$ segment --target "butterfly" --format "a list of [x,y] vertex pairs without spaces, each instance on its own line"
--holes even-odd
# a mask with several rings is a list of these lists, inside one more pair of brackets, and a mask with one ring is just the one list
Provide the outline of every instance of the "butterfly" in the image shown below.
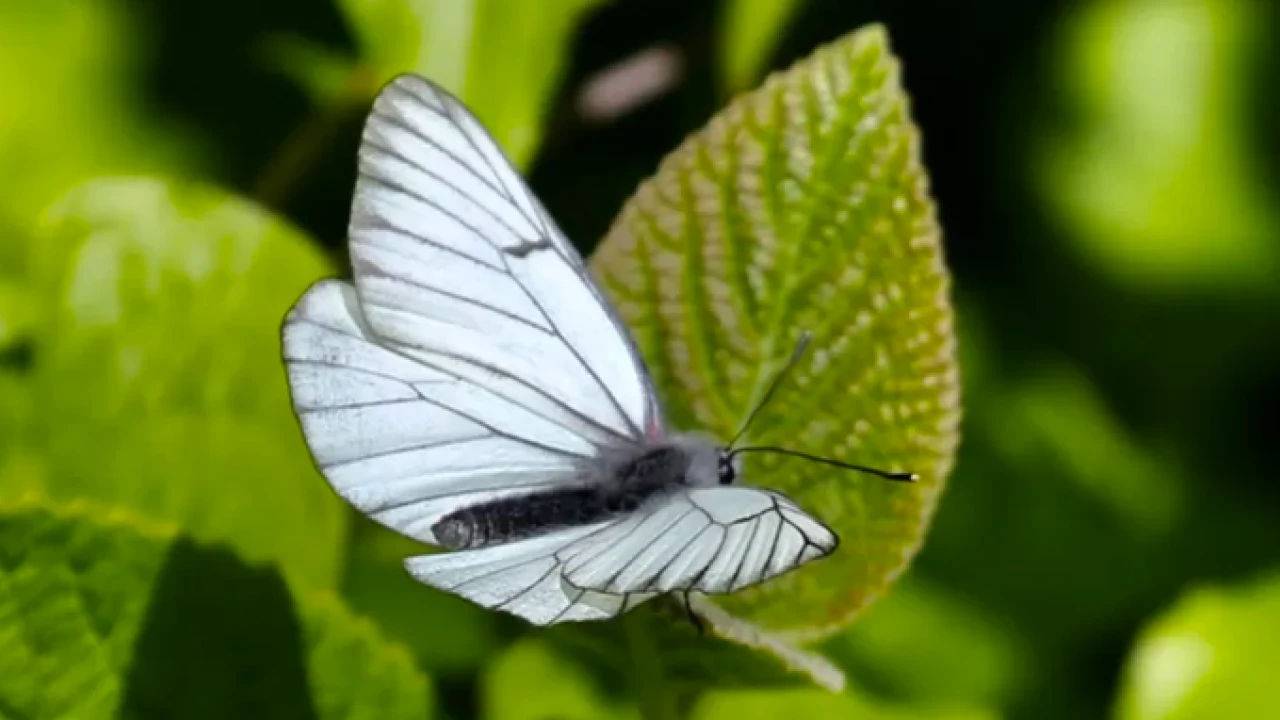
[[[456,97],[422,77],[402,74],[380,90],[364,126],[348,234],[353,282],[327,278],[312,285],[289,311],[282,330],[283,353],[293,407],[316,465],[338,495],[368,517],[412,539],[449,551],[408,558],[405,567],[418,581],[538,625],[609,619],[665,592],[729,593],[767,580],[835,552],[838,535],[780,492],[741,484],[741,452],[780,448],[734,448],[668,429],[649,374],[626,329],[579,256],[483,126]],[[886,473],[792,452],[816,460],[905,480],[908,474]]]

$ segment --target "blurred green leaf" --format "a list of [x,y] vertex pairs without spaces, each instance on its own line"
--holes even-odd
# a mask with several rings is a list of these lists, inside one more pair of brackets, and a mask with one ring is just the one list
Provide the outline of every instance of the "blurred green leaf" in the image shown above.
[[729,0],[723,4],[724,19],[721,28],[720,44],[722,56],[721,61],[726,86],[733,92],[749,89],[757,80],[780,35],[801,5],[801,0]]
[[690,720],[793,720],[800,718],[819,720],[954,720],[993,720],[999,716],[989,711],[973,709],[917,708],[878,703],[853,695],[836,695],[815,690],[798,690],[754,690],[714,691],[709,693],[698,702],[690,715]]
[[426,718],[431,704],[430,688],[401,648],[385,643],[367,622],[356,618],[327,593],[304,594],[295,601],[280,574],[273,568],[247,565],[226,549],[203,546],[125,513],[84,505],[71,510],[27,503],[0,509],[0,648],[0,704],[6,716],[32,718],[184,717],[189,718]]
[[726,617],[726,612],[694,597],[694,608],[703,618],[704,629],[700,633],[689,619],[681,601],[669,598],[649,603],[619,619],[601,623],[558,625],[541,635],[564,654],[575,659],[608,687],[627,688],[634,699],[655,700],[674,706],[682,706],[708,687],[755,687],[820,686],[834,693],[845,688],[844,674],[824,657],[796,648],[741,621]]
[[42,208],[73,184],[99,173],[148,171],[184,167],[194,164],[193,146],[175,129],[141,113],[143,102],[135,82],[140,56],[147,47],[125,8],[110,0],[7,0],[0,4],[0,87],[0,188],[0,281],[21,266],[26,233]]
[[280,34],[268,36],[261,44],[259,50],[263,64],[298,82],[316,106],[342,106],[352,102],[358,93],[376,91],[376,86],[364,79],[358,60],[307,38],[295,35]]
[[861,464],[920,473],[923,481],[913,486],[840,471],[791,458],[755,455],[748,464],[746,480],[782,490],[834,527],[844,542],[833,556],[723,601],[723,606],[771,629],[822,631],[840,626],[886,589],[918,549],[953,459],[960,414],[948,278],[914,128],[884,30],[875,25],[841,39],[734,102],[671,155],[628,203],[592,262],[629,324],[662,391],[668,415],[675,427],[708,430],[724,440],[733,434],[806,330],[813,332],[814,344],[754,426],[746,444],[781,445]]
[[27,295],[25,287],[17,277],[5,277],[0,274],[0,351],[18,342],[27,336],[33,323],[30,300]]
[[545,641],[525,638],[508,648],[484,673],[482,688],[482,717],[488,720],[618,720],[641,717],[634,706],[623,698],[608,695],[599,688],[585,669],[560,655]]
[[373,69],[375,89],[402,72],[415,72],[437,82],[466,102],[519,168],[527,165],[541,140],[543,116],[563,68],[575,27],[586,12],[600,4],[603,0],[546,0],[542,2],[512,2],[508,0],[339,0],[339,6],[346,15],[366,64]]
[[1154,288],[1259,288],[1273,290],[1280,267],[1280,219],[1269,196],[1260,151],[1251,140],[1249,94],[1254,84],[1249,64],[1267,38],[1264,4],[1221,0],[1125,0],[1089,3],[1066,24],[1058,63],[1069,102],[1078,119],[1066,133],[1047,133],[1042,141],[1040,177],[1044,198],[1070,232],[1070,238],[1102,269],[1124,280]]
[[1280,573],[1273,572],[1248,584],[1231,587],[1199,587],[1186,594],[1177,604],[1142,632],[1128,661],[1116,715],[1123,720],[1177,720],[1280,717],[1280,686],[1276,683],[1280,661]]
[[[982,393],[966,385],[966,440],[946,502],[931,531],[929,549],[915,567],[945,586],[959,589],[1023,636],[1036,658],[1026,664],[1039,673],[1051,672],[1040,662],[1101,641],[1097,635],[1141,613],[1169,581],[1180,559],[1167,556],[1167,546],[1186,522],[1187,493],[1177,467],[1118,417],[1083,369],[1063,360],[1018,370],[988,364]],[[1000,357],[967,335],[970,359],[994,361]],[[966,384],[972,379],[966,364]]]
[[1007,456],[1022,458],[1023,467],[1060,468],[1063,476],[1078,484],[1079,488],[1135,531],[1155,538],[1171,532],[1182,515],[1185,490],[1175,465],[1145,446],[1116,418],[1097,389],[1081,369],[1059,362],[1004,391],[1003,397],[991,399],[995,411],[985,415],[984,421],[991,424],[991,437]]
[[855,625],[823,646],[866,687],[882,689],[890,697],[932,704],[959,704],[980,707],[1008,707],[1018,696],[1026,679],[1031,650],[1012,628],[980,607],[935,584],[908,576],[893,592],[873,606]]
[[422,553],[422,545],[362,518],[357,520],[348,554],[348,568],[342,584],[343,596],[355,610],[375,621],[386,634],[409,646],[421,667],[435,674],[450,675],[474,671],[488,661],[496,651],[499,643],[496,614],[448,593],[438,591],[413,579],[405,569],[403,558]]
[[28,483],[9,482],[0,488],[0,497],[37,489],[59,499],[88,497],[134,508],[158,519],[174,521],[198,538],[228,541],[250,558],[278,560],[291,576],[312,584],[333,585],[337,581],[345,530],[344,509],[312,467],[290,407],[279,352],[279,325],[286,310],[308,284],[326,273],[326,263],[298,230],[253,205],[210,188],[146,179],[101,179],[76,188],[49,211],[31,252],[31,293],[38,309],[26,423],[10,437],[0,437],[0,453],[19,452],[42,463],[43,472],[27,473]]

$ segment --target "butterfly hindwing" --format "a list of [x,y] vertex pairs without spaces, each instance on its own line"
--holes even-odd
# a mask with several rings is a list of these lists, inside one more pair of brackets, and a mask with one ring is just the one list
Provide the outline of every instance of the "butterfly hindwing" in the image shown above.
[[609,594],[566,585],[562,576],[563,564],[556,555],[559,550],[594,534],[612,523],[598,524],[559,530],[537,537],[484,548],[408,558],[405,566],[415,578],[424,583],[455,594],[484,607],[516,615],[535,625],[545,625],[569,621],[604,620],[627,611],[654,595],[638,593]]
[[733,592],[769,579],[833,552],[839,542],[835,533],[779,493],[745,486],[680,488],[610,526],[583,537],[556,553],[564,565],[565,581],[573,586],[613,594],[694,590],[712,594]]

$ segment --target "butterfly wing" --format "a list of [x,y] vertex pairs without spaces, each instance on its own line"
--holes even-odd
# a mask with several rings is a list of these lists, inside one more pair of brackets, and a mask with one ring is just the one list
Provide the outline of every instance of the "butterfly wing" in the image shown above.
[[685,488],[645,507],[630,516],[590,534],[586,534],[556,552],[566,584],[582,589],[614,595],[694,590],[711,594],[729,593],[768,580],[833,552],[839,543],[834,532],[779,493],[747,486]]
[[460,596],[483,607],[516,615],[535,625],[550,625],[558,622],[604,620],[620,614],[653,597],[653,593],[608,594],[566,585],[562,576],[563,564],[556,555],[559,551],[608,527],[612,522],[565,529],[537,537],[479,549],[414,557],[406,559],[406,568],[418,581]]
[[833,552],[839,543],[835,533],[779,493],[748,487],[708,487],[683,489],[622,518],[483,549],[410,558],[405,565],[422,582],[459,595],[485,607],[512,613],[540,626],[565,621],[601,620],[611,618],[659,594],[690,589],[712,594],[730,593],[769,579]]
[[464,376],[473,384],[504,396],[585,438],[634,439],[660,420],[656,399],[642,362],[618,318],[592,280],[579,256],[481,125],[456,98],[420,77],[406,75],[393,80],[379,95],[364,128],[350,228],[350,248],[361,311],[379,340],[416,359]]
[[441,517],[463,507],[563,485],[603,449],[641,442],[647,432],[662,431],[657,402],[642,364],[623,327],[588,276],[583,263],[491,139],[456,99],[421,78],[403,75],[379,94],[365,127],[350,228],[354,284],[329,279],[313,285],[288,314],[283,330],[284,358],[295,410],[316,463],[335,490],[358,509],[409,537],[438,545],[431,528]]

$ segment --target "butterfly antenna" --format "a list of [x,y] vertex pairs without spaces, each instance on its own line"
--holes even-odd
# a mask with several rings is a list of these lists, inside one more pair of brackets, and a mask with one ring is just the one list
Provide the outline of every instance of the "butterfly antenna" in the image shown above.
[[918,474],[911,472],[891,472],[844,462],[785,448],[769,446],[750,446],[734,449],[729,453],[730,457],[745,452],[769,452],[802,458],[810,461],[843,469],[861,472],[877,476],[894,482],[915,482],[919,480]]
[[786,365],[774,376],[760,401],[753,408],[740,428],[728,444],[727,448],[732,449],[734,445],[746,432],[761,409],[767,405],[781,382],[797,363],[805,351],[811,339],[811,335],[808,331],[804,331],[798,340],[791,356]]

